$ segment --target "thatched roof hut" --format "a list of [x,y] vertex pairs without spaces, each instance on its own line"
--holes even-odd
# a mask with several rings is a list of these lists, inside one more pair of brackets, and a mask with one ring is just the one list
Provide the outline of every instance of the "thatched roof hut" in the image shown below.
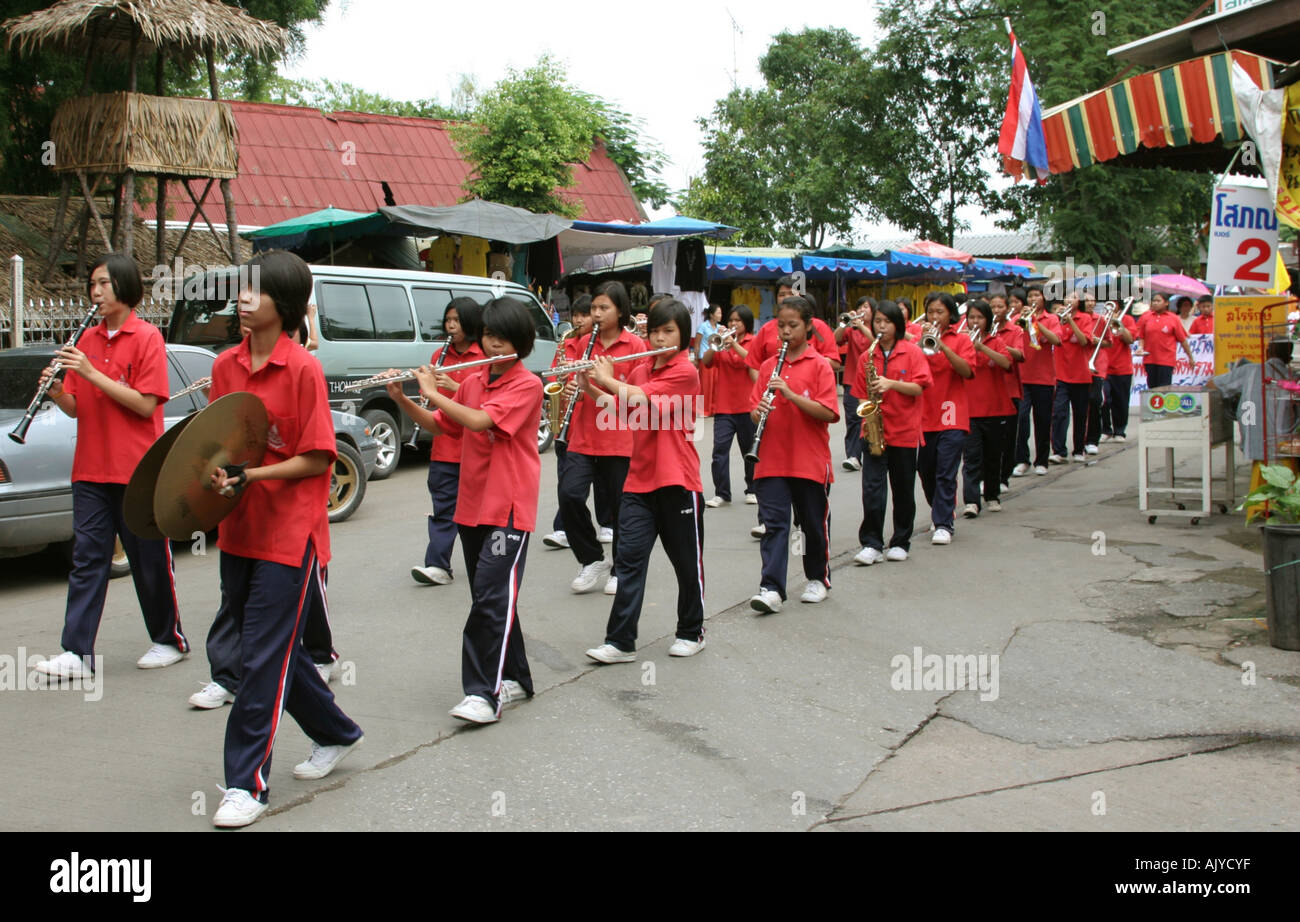
[[119,51],[147,53],[160,49],[169,54],[182,55],[209,52],[240,52],[266,57],[284,53],[289,34],[277,25],[256,19],[239,9],[214,0],[63,0],[51,7],[5,21],[1,27],[8,33],[7,46],[23,52],[49,46],[78,52],[94,44]]

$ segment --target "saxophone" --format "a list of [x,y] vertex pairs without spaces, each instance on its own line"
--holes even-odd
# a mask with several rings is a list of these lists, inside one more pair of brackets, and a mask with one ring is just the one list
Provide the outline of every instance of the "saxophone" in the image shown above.
[[871,455],[878,457],[884,454],[885,448],[881,403],[879,399],[874,399],[870,396],[877,377],[873,359],[874,353],[879,343],[878,336],[872,343],[864,360],[864,367],[868,397],[860,402],[856,410],[857,416],[862,419],[862,434]]

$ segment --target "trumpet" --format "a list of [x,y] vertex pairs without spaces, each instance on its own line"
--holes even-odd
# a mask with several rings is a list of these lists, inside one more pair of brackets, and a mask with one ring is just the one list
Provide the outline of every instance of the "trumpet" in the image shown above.
[[933,355],[938,353],[939,349],[939,335],[937,325],[927,325],[923,327],[923,333],[920,342],[920,346],[924,355]]
[[[1093,376],[1097,375],[1096,360],[1101,349],[1106,342],[1106,338],[1112,328],[1118,328],[1124,315],[1131,309],[1134,299],[1130,298],[1125,301],[1123,308],[1116,314],[1118,305],[1114,302],[1107,302],[1106,312],[1100,328],[1102,332],[1091,356],[1088,365],[1089,371]],[[1097,335],[1095,328],[1093,335]]]
[[[338,388],[343,392],[353,392],[386,385],[392,383],[404,382],[416,379],[416,370],[411,370],[390,375],[382,374],[350,382]],[[517,353],[511,353],[444,367],[439,370],[447,373],[514,360],[518,358]]]
[[191,384],[180,391],[170,396],[169,400],[173,401],[179,398],[187,396],[192,393],[210,388],[213,379],[209,376],[197,379]]
[[837,329],[847,328],[856,320],[865,320],[865,310],[858,311],[844,312],[839,315]]
[[735,341],[736,333],[734,329],[728,327],[723,331],[710,334],[706,339],[706,343],[709,349],[716,352],[728,347]]
[[[591,370],[596,364],[594,360],[584,359],[584,360],[556,366],[540,373],[542,377],[562,378],[574,374]],[[613,364],[637,360],[666,353],[680,351],[674,346],[670,346],[622,356],[611,356],[607,359]],[[546,394],[558,394],[563,387],[558,380],[547,385]],[[557,386],[559,389],[551,390]]]
[[1036,312],[1033,308],[1025,307],[1018,315],[1014,322],[1024,328],[1028,336],[1031,347],[1035,349],[1041,350],[1041,345],[1038,340],[1037,323],[1035,318]]
[[647,335],[646,322],[635,318],[633,322],[624,328],[626,332],[640,337],[644,339]]

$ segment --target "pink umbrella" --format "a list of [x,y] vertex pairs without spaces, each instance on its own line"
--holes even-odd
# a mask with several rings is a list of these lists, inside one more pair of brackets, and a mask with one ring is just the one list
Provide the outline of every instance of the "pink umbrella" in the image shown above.
[[1029,268],[1032,272],[1037,270],[1036,264],[1033,261],[1017,258],[1010,259],[1005,259],[1001,261],[1008,265],[1024,267]]
[[947,259],[965,263],[973,259],[972,255],[932,241],[918,240],[897,249],[901,252],[936,258]]
[[1148,290],[1173,294],[1188,295],[1195,297],[1206,294],[1211,294],[1211,290],[1198,280],[1181,274],[1152,275],[1148,280]]

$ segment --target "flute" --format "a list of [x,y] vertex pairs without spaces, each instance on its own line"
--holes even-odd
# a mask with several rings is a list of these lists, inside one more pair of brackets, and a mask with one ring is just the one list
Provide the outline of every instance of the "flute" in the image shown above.
[[[339,391],[344,392],[358,391],[380,386],[384,386],[390,383],[411,381],[416,378],[415,369],[391,375],[378,375],[348,383],[339,387]],[[516,360],[519,356],[515,353],[506,354],[454,365],[444,366],[440,369],[444,374],[497,363]]]

